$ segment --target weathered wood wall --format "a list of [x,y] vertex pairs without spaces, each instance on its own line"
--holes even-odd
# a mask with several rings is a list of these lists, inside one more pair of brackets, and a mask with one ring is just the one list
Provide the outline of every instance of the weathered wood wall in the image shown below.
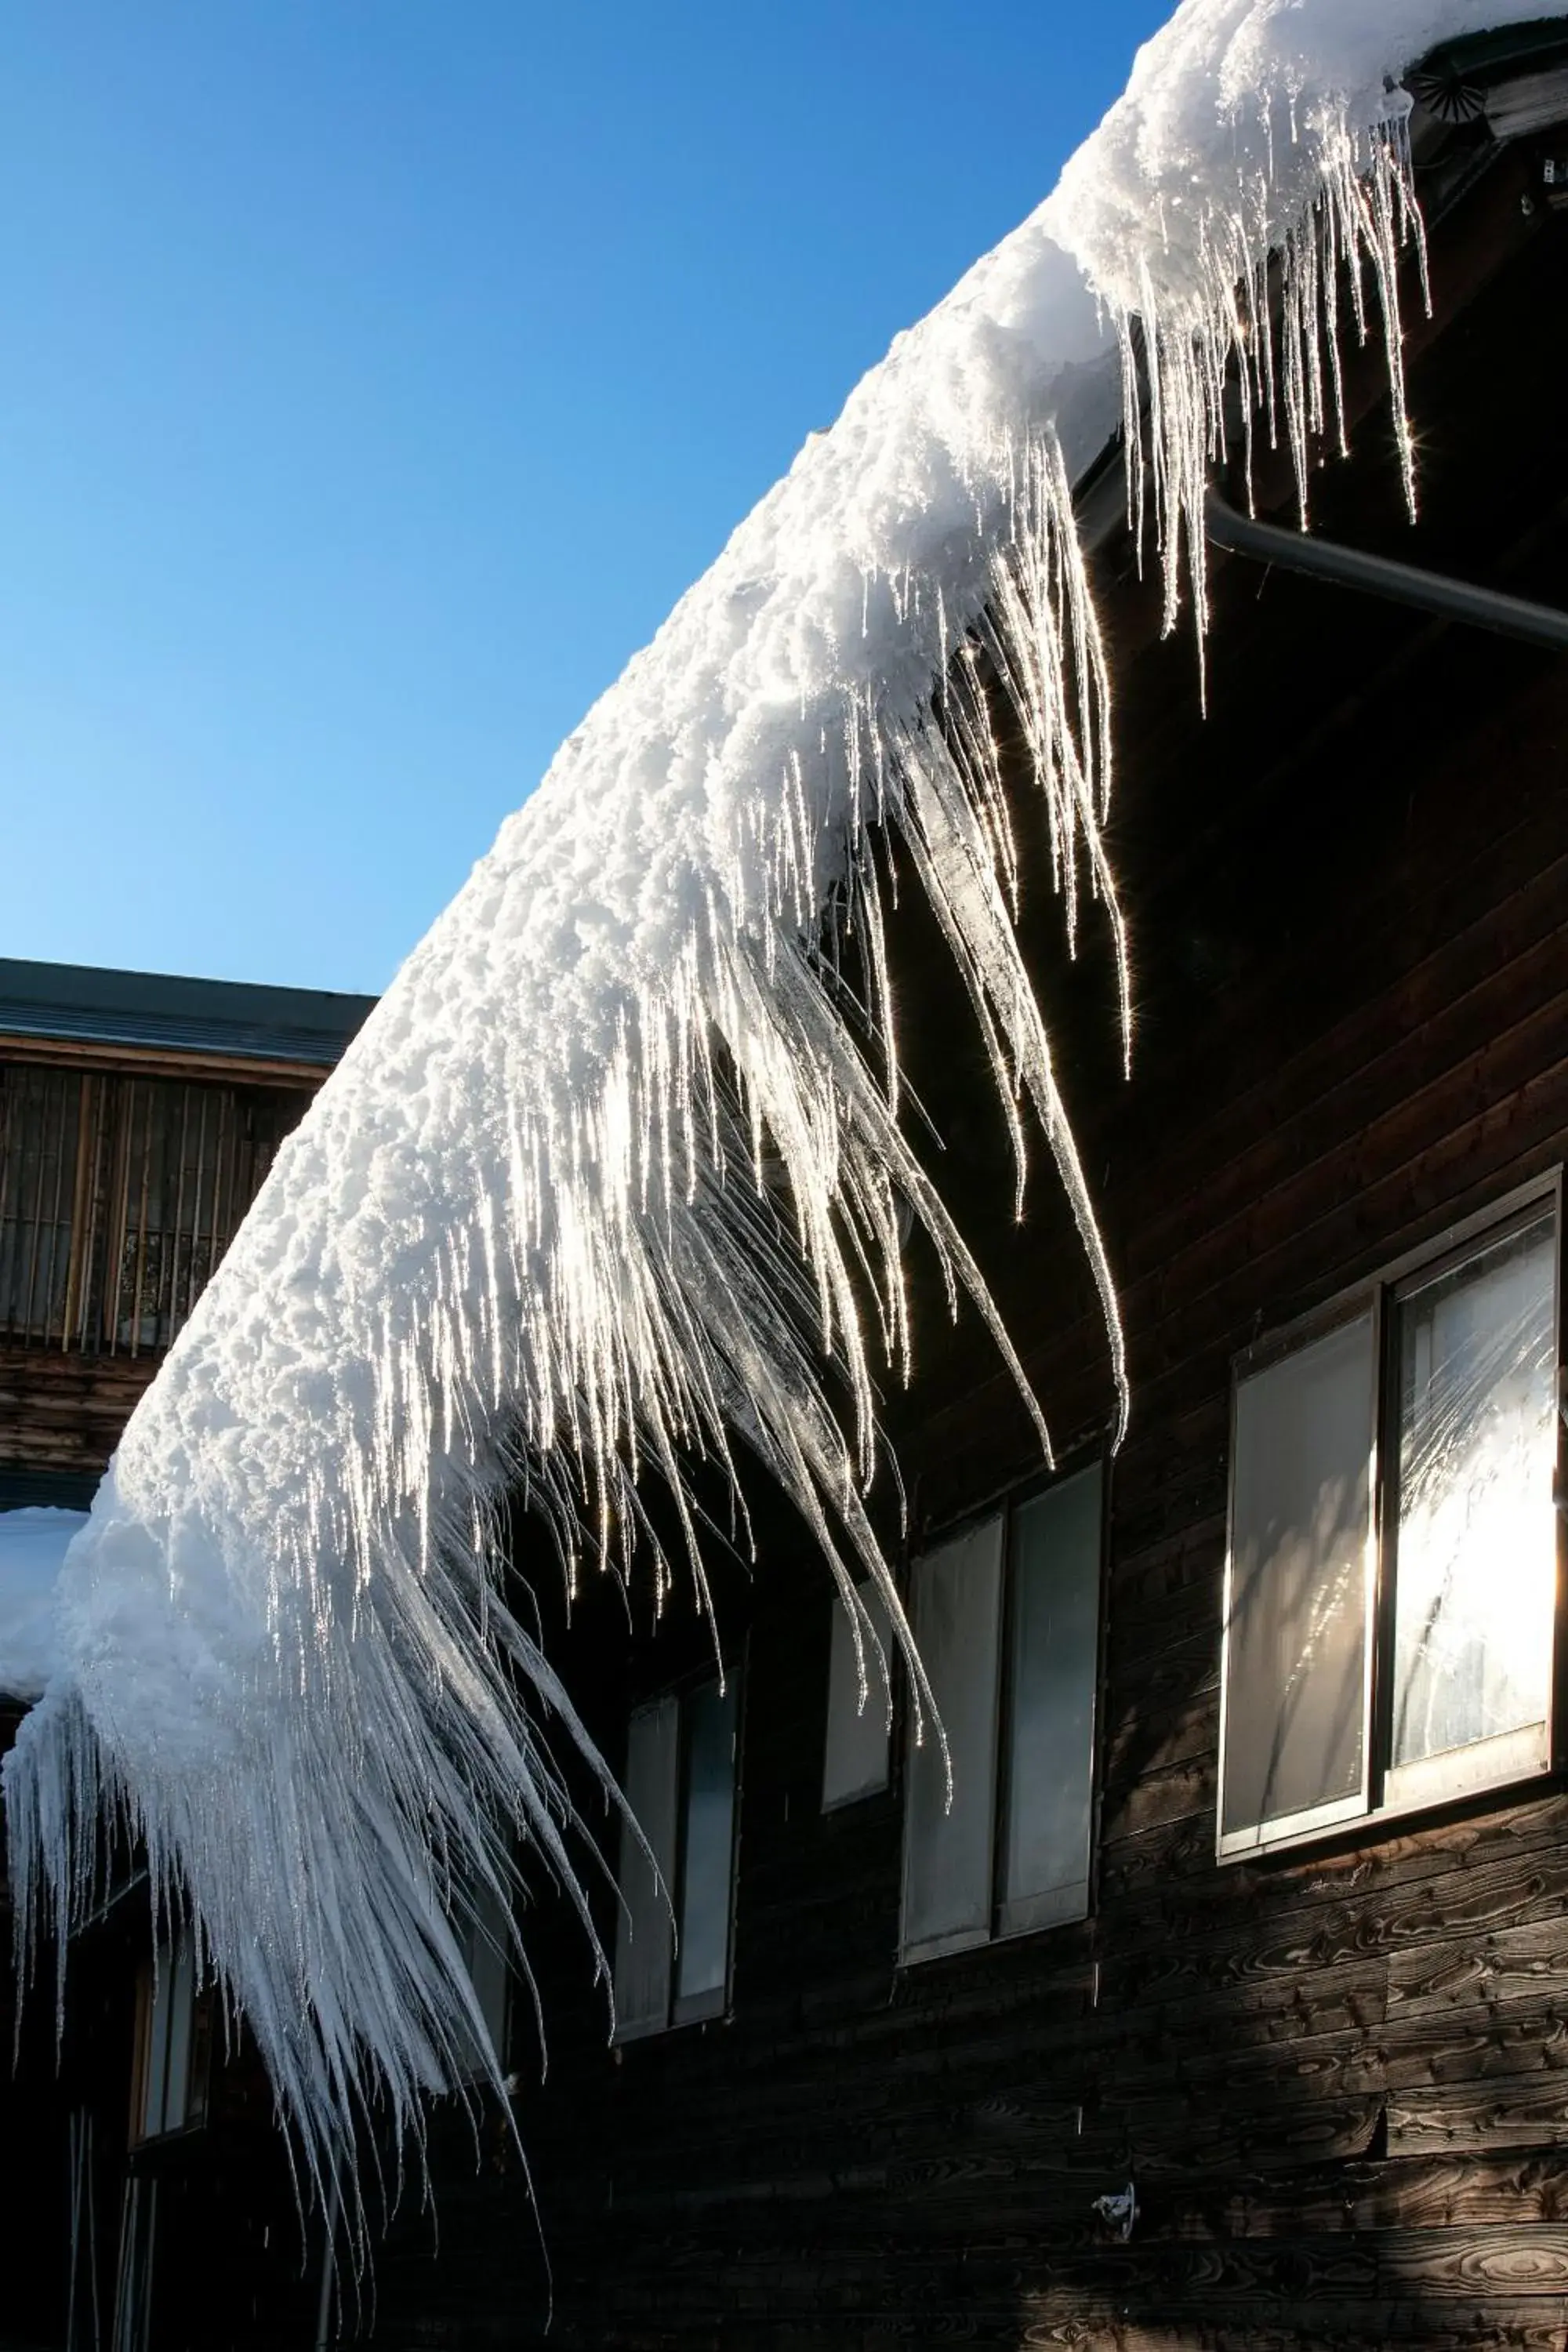
[[156,1371],[162,1353],[100,1357],[61,1348],[0,1346],[0,1470],[22,1470],[94,1479],[103,1471],[132,1409]]
[[[731,1622],[749,1619],[733,2017],[609,2053],[576,1945],[547,1970],[552,2067],[519,2103],[553,2278],[555,2347],[782,2348],[958,2341],[1168,2352],[1179,2347],[1563,2347],[1568,2306],[1568,1797],[1558,1787],[1224,1871],[1213,1861],[1229,1361],[1235,1349],[1568,1152],[1568,665],[1233,564],[1220,582],[1206,727],[1198,725],[1191,646],[1139,650],[1148,605],[1130,585],[1111,598],[1121,663],[1121,845],[1148,1017],[1131,1087],[1116,1081],[1093,941],[1071,979],[1052,960],[1053,911],[1038,909],[1038,956],[1062,1012],[1066,1072],[1122,1285],[1137,1403],[1113,1479],[1097,1898],[1089,1922],[900,1971],[898,1790],[826,1820],[817,1810],[829,1634],[826,1576],[778,1541],[749,1599],[731,1580]],[[1492,222],[1494,278],[1430,349],[1415,406],[1431,424],[1420,559],[1561,601],[1568,458],[1562,438],[1563,225],[1526,229],[1508,186]],[[965,1050],[910,913],[903,960],[911,1050],[972,1188],[990,1265],[1064,1435],[1105,1412],[1105,1359],[1049,1201],[1013,1233]],[[482,2163],[442,2162],[439,2243],[411,2216],[383,2268],[376,2341],[405,2347],[532,2342],[543,2307],[535,2222],[503,2137],[486,2134]],[[973,1333],[932,1330],[923,1290],[924,1368],[898,1420],[920,1520],[937,1525],[1035,1467],[1023,1416]],[[1363,544],[1403,538],[1375,420],[1353,465],[1323,478],[1321,526]],[[607,1737],[640,1666],[587,1667],[613,1623],[590,1607],[568,1657]],[[1131,2242],[1116,2243],[1091,2209],[1132,2178],[1141,2207]]]

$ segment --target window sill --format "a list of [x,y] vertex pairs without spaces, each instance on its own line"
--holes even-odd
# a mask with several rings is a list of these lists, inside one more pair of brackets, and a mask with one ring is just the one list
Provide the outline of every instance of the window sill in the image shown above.
[[688,1996],[678,2002],[674,2011],[668,2019],[618,2027],[612,2037],[610,2046],[617,2054],[629,2046],[667,2040],[692,2028],[731,2021],[733,2012],[726,1994]]
[[994,1940],[989,1930],[984,1928],[967,1928],[928,1938],[900,1949],[897,1965],[901,1969],[919,1966],[927,1962],[984,1948]]
[[1342,1838],[1359,1831],[1373,1835],[1471,1799],[1524,1793],[1546,1782],[1552,1774],[1546,1725],[1539,1724],[1391,1769],[1385,1776],[1385,1801],[1370,1809],[1359,1798],[1219,1837],[1215,1862],[1227,1865]]
[[726,2016],[728,2003],[726,1988],[720,1986],[711,1989],[675,1997],[671,2015],[671,2030],[690,2024],[710,2022]]
[[1004,1905],[1000,1910],[994,1940],[1005,1941],[1086,1919],[1089,1910],[1088,1880],[1080,1880]]
[[930,1961],[1016,1943],[1025,1938],[1059,1927],[1083,1924],[1090,1915],[1087,1883],[1079,1883],[1004,1906],[994,1931],[973,1929],[956,1931],[900,1951],[896,1964],[900,1970],[921,1966]]

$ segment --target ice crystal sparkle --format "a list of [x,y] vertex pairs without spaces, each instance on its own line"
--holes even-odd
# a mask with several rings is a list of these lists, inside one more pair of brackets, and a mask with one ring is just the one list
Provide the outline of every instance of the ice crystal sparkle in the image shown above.
[[[1043,1137],[1098,1281],[1122,1412],[1127,1398],[1113,1288],[1013,919],[1018,862],[982,668],[1022,731],[1069,937],[1086,891],[1109,908],[1127,1007],[1126,955],[1102,833],[1111,780],[1108,680],[1073,516],[1072,484],[1125,421],[1134,523],[1148,494],[1173,620],[1185,579],[1203,614],[1202,490],[1238,372],[1249,431],[1283,432],[1304,482],[1309,438],[1333,420],[1339,334],[1382,332],[1400,415],[1399,251],[1418,240],[1396,76],[1434,42],[1522,12],[1459,0],[1186,0],[1049,200],[868,376],[592,713],[397,979],[297,1134],[142,1405],[61,1574],[56,1614],[62,1661],[5,1772],[20,1921],[50,1916],[63,1943],[90,1889],[106,1809],[135,1824],[164,1906],[190,1914],[203,1957],[246,2012],[310,2168],[332,2172],[373,2097],[405,2126],[488,2045],[447,1908],[503,1892],[518,1832],[588,1915],[584,1857],[553,1741],[610,1781],[538,1645],[504,1600],[500,1498],[519,1484],[566,1563],[649,1552],[656,1581],[704,1571],[688,1485],[692,1460],[756,1454],[813,1526],[850,1612],[868,1577],[924,1688],[864,1500],[879,1456],[874,1379],[908,1358],[900,1230],[918,1220],[1027,1389],[977,1267],[901,1129],[879,842],[891,835],[934,912],[985,1041],[1023,1181],[1030,1136]],[[659,1556],[642,1499],[651,1477],[676,1499],[686,1559]],[[865,977],[864,1012],[847,1003],[831,949],[851,932]],[[1342,262],[1357,289],[1351,320],[1335,316]],[[1265,298],[1269,255],[1278,257],[1277,333]]]

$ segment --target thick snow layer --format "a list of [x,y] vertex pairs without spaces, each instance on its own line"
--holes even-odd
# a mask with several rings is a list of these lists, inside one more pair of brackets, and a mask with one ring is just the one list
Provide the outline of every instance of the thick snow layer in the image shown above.
[[[997,692],[1024,732],[1068,934],[1087,891],[1120,923],[1100,832],[1110,782],[1107,680],[1072,519],[1071,483],[1138,409],[1144,352],[1154,521],[1173,614],[1185,549],[1202,610],[1200,502],[1229,366],[1298,453],[1333,411],[1337,263],[1347,257],[1401,400],[1394,276],[1401,246],[1417,247],[1396,77],[1435,40],[1524,12],[1468,0],[1190,0],[1139,58],[1129,89],[1040,210],[892,348],[593,712],[406,966],[295,1138],[132,1423],[59,1586],[63,1673],[27,1722],[5,1781],[19,1879],[68,1919],[89,1881],[100,1801],[129,1805],[170,1898],[194,1910],[204,1949],[248,2012],[286,2111],[329,2159],[373,2084],[403,2114],[458,2076],[483,2032],[445,1909],[452,1884],[496,1891],[511,1831],[578,1890],[572,1811],[547,1737],[595,1759],[531,1639],[501,1601],[499,1498],[521,1481],[533,1507],[529,1573],[554,1546],[569,1574],[625,1570],[637,1542],[659,1594],[674,1574],[641,1517],[650,1476],[687,1512],[689,1463],[743,1444],[773,1469],[815,1528],[846,1596],[868,1573],[908,1637],[862,1499],[879,1460],[874,1381],[909,1358],[900,1236],[912,1212],[1013,1358],[960,1233],[904,1140],[882,934],[888,840],[935,912],[987,1045],[1019,1159],[1041,1137],[1076,1210],[1121,1381],[1114,1296],[1013,923],[1016,848],[998,782]],[[1269,251],[1283,256],[1279,332],[1258,299]],[[685,1566],[705,1591],[694,1525]]]
[[0,1695],[28,1699],[38,1697],[60,1660],[55,1624],[56,1587],[68,1545],[88,1520],[84,1512],[42,1507],[0,1510]]

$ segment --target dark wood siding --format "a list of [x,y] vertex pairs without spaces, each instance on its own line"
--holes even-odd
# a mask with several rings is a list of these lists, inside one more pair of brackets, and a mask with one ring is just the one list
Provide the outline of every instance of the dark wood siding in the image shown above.
[[[1132,1085],[1119,1084],[1092,940],[1075,975],[1062,971],[1048,903],[1028,917],[1124,1298],[1136,1406],[1113,1482],[1097,1896],[1090,1920],[901,1972],[898,1968],[899,1791],[824,1820],[817,1809],[829,1632],[826,1575],[777,1535],[753,1588],[727,1594],[751,1632],[732,2019],[609,2053],[579,1948],[546,1958],[552,2067],[518,2103],[553,2273],[555,2346],[768,2347],[942,2342],[1113,2347],[1563,2347],[1568,2310],[1568,1799],[1556,1785],[1223,1871],[1214,1858],[1229,1362],[1239,1348],[1568,1153],[1568,665],[1231,564],[1219,581],[1206,725],[1199,725],[1191,645],[1150,648],[1147,594],[1112,588],[1121,707],[1120,842],[1147,1016]],[[1492,277],[1423,362],[1415,406],[1430,425],[1420,559],[1561,601],[1568,468],[1560,434],[1563,225],[1528,234],[1509,190],[1489,214]],[[910,1055],[942,1120],[983,1249],[1062,1436],[1093,1429],[1108,1410],[1105,1351],[1041,1172],[1029,1221],[1015,1233],[969,1053],[910,911],[902,932]],[[378,2342],[468,2345],[531,2341],[542,2311],[539,2252],[521,2175],[499,2133],[473,2163],[441,2164],[439,2256],[424,2219],[405,2222],[383,2269]],[[923,1370],[895,1414],[920,1525],[937,1528],[1038,1467],[1023,1413],[968,1326],[949,1337],[920,1287]],[[1405,541],[1375,417],[1354,463],[1323,478],[1322,526],[1365,544]],[[590,1605],[568,1655],[609,1738],[636,1671],[585,1664],[611,1633]],[[1122,2245],[1093,2207],[1132,2179],[1140,2218]]]
[[96,1480],[106,1465],[133,1407],[157,1370],[159,1356],[97,1358],[54,1349],[12,1346],[0,1348],[0,1470],[28,1471]]

